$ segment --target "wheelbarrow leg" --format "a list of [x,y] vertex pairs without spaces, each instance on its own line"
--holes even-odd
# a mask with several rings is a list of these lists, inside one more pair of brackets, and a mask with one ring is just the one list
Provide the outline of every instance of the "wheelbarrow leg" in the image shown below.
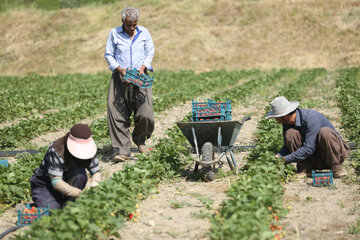
[[221,152],[218,157],[218,161],[220,161],[223,156],[225,155],[225,152]]
[[231,148],[229,148],[229,152],[233,163],[235,168],[236,168],[236,173],[238,173],[238,168],[236,160],[232,152]]
[[[220,161],[223,156],[224,156],[225,152],[221,152],[222,136],[221,126],[219,126],[218,129],[218,138],[217,140],[218,144],[217,149],[218,147],[218,151],[220,154],[218,158]],[[215,163],[213,166],[214,172],[215,170]]]
[[218,152],[221,152],[222,136],[221,127],[220,125],[218,128],[218,140],[217,138],[218,144]]
[[[200,161],[200,156],[198,146],[196,135],[194,127],[192,125],[192,133],[195,146],[195,150],[198,158]],[[200,164],[196,163],[195,165],[194,172],[196,173],[198,170],[198,165]]]
[[232,171],[234,168],[234,167],[229,156],[228,155],[226,151],[225,154],[225,155],[227,159],[227,161]]

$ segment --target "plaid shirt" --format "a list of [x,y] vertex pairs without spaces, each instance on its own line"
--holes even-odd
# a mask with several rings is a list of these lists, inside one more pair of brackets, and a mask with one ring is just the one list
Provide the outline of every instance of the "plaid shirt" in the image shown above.
[[[35,170],[35,175],[38,176],[47,176],[52,175],[61,177],[65,174],[63,173],[68,171],[72,168],[69,164],[65,164],[65,163],[64,159],[60,157],[51,144],[47,151],[41,164],[40,167]],[[89,167],[90,168],[87,168],[91,175],[95,173],[100,170],[99,161],[99,159],[95,156],[92,161]]]

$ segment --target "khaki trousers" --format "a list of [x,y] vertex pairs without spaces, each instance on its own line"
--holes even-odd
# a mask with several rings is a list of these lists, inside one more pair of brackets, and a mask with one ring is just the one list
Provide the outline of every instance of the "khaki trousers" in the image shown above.
[[112,75],[109,87],[107,107],[107,115],[110,137],[112,142],[112,146],[119,149],[119,155],[130,155],[131,149],[130,129],[131,123],[130,117],[133,112],[134,114],[133,118],[134,120],[134,129],[132,133],[132,140],[136,145],[145,144],[146,139],[150,138],[154,128],[153,99],[151,88],[144,89],[140,88],[135,85],[124,80],[119,74],[115,72]]
[[[327,127],[320,128],[317,138],[317,144],[316,149],[314,154],[307,159],[297,163],[297,168],[299,172],[311,170],[331,169],[334,173],[342,170],[341,165],[350,152],[350,148],[348,144],[344,141],[340,139],[339,135],[332,129]],[[285,143],[287,147],[290,152],[294,152],[303,145],[303,139],[299,131],[292,128],[287,130],[285,136]]]

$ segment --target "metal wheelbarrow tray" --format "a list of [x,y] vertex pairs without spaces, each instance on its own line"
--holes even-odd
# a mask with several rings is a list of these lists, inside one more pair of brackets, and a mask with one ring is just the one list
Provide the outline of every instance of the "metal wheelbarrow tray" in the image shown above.
[[[219,162],[223,156],[226,156],[228,164],[233,171],[235,167],[237,172],[237,164],[231,149],[234,145],[237,137],[245,121],[250,120],[250,117],[244,117],[241,122],[237,121],[216,121],[194,122],[178,122],[176,123],[182,132],[196,152],[198,158],[195,165],[195,173],[198,169],[199,164],[203,166],[212,166],[215,171],[215,164]],[[217,152],[220,152],[216,160],[214,157],[214,147],[216,147]]]

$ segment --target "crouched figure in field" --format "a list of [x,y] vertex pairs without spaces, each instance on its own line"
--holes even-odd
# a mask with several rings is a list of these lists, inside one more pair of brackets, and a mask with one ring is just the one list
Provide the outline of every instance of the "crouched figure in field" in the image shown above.
[[86,124],[75,124],[66,135],[54,141],[49,147],[40,166],[35,171],[30,180],[31,188],[31,195],[36,207],[45,207],[49,206],[50,209],[59,209],[63,207],[68,200],[73,200],[79,196],[85,187],[88,180],[86,169],[90,172],[91,176],[89,186],[96,186],[101,179],[99,161],[96,155],[97,147],[92,137],[91,129]]
[[342,139],[341,135],[337,132],[332,124],[325,116],[318,112],[310,109],[302,109],[298,108],[300,102],[294,101],[289,101],[283,96],[275,98],[271,103],[271,110],[266,116],[266,118],[274,118],[283,125],[283,131],[284,145],[276,156],[284,159],[286,163],[296,162],[298,172],[306,171],[307,176],[311,176],[311,170],[332,169],[335,179],[347,174],[341,165],[348,156],[350,151],[349,145]]

